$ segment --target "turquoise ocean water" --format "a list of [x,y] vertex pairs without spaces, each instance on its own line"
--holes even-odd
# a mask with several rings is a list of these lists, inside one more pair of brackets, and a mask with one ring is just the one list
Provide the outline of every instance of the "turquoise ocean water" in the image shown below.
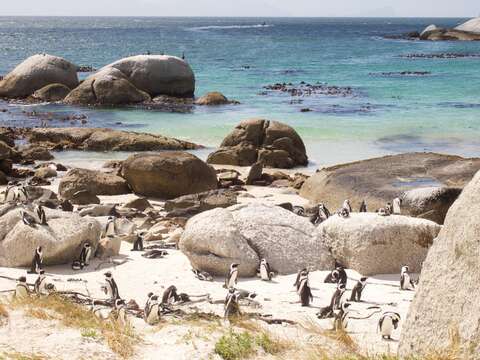
[[[214,147],[218,146],[224,136],[240,120],[252,117],[262,117],[283,121],[293,126],[304,139],[313,167],[407,151],[433,151],[480,157],[480,42],[428,42],[386,39],[385,36],[420,30],[432,23],[442,26],[454,26],[465,19],[368,19],[310,18],[306,19],[204,18],[0,18],[0,74],[4,74],[29,55],[44,52],[64,57],[77,64],[99,67],[126,56],[143,53],[165,53],[179,56],[184,52],[196,75],[197,85],[196,94],[217,90],[242,104],[215,108],[197,108],[192,112],[183,114],[129,109],[87,109],[48,105],[25,107],[0,103],[0,108],[8,108],[10,113],[0,113],[0,123],[6,125],[29,126],[39,125],[38,118],[22,111],[53,112],[60,114],[76,112],[89,114],[88,126],[105,126],[164,134]],[[261,96],[264,86],[278,82],[297,83],[301,81],[353,88],[350,96],[314,96],[302,98],[300,105],[288,95],[271,92]],[[458,58],[405,58],[407,54],[439,54],[444,53],[468,54],[473,56]],[[382,72],[427,71],[427,76],[386,75]],[[68,126],[69,122],[53,121],[51,126]],[[313,111],[304,113],[299,110],[309,107]]]

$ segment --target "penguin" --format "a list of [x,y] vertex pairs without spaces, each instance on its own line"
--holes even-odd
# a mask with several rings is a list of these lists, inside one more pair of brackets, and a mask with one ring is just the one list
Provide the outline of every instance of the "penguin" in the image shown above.
[[361,300],[362,293],[366,285],[367,277],[361,277],[352,290],[350,301],[358,302],[362,301]]
[[366,213],[367,211],[367,206],[365,200],[363,200],[360,205],[359,210],[360,213]]
[[147,324],[152,325],[153,325],[157,324],[160,320],[160,305],[158,302],[158,296],[153,294],[154,293],[150,293],[144,311],[144,320]]
[[339,283],[337,286],[337,288],[332,296],[330,304],[331,309],[333,310],[337,310],[341,308],[342,304],[343,303],[342,298],[346,290],[345,284]]
[[42,268],[43,262],[43,254],[42,247],[40,246],[38,246],[35,251],[33,261],[32,259],[32,263],[30,271],[28,273],[34,274],[32,273],[34,273],[38,274]]
[[238,278],[238,268],[239,264],[235,263],[232,263],[230,267],[230,270],[225,280],[225,284],[224,287],[228,289],[231,288],[235,288]]
[[9,202],[14,202],[16,198],[16,194],[15,191],[16,187],[14,182],[10,181],[7,185],[4,196],[4,203]]
[[37,215],[38,219],[40,225],[48,225],[47,222],[45,212],[42,206],[43,205],[37,205],[35,208],[35,214]]
[[376,210],[377,214],[381,216],[389,216],[390,214],[386,208],[378,208],[380,209]]
[[413,290],[415,287],[415,285],[409,274],[409,267],[407,266],[403,266],[401,270],[400,281],[400,289],[403,290]]
[[391,339],[391,336],[394,330],[397,329],[401,318],[399,314],[395,312],[385,312],[380,318],[378,324],[378,328],[380,331],[383,340],[384,339]]
[[401,214],[401,208],[402,200],[398,197],[393,200],[393,214]]
[[89,242],[85,242],[82,248],[79,259],[81,268],[89,266],[89,262],[92,254],[92,248]]
[[348,325],[348,321],[349,309],[351,304],[347,302],[344,302],[339,309],[333,310],[334,316],[334,330],[337,331],[341,331],[346,329]]
[[338,278],[337,282],[346,286],[348,277],[347,278],[347,274],[343,266],[340,266],[336,268],[336,269],[338,273]]
[[350,214],[352,212],[352,208],[349,200],[347,198],[343,203],[342,209],[343,208],[347,209]]
[[265,258],[263,258],[261,259],[260,268],[260,276],[263,281],[269,281],[271,280],[273,276],[273,271],[272,273],[269,265]]
[[28,194],[26,189],[25,186],[17,186],[15,189],[16,201],[19,202],[24,203],[28,201]]
[[21,212],[22,220],[25,225],[30,226],[35,228],[37,223],[36,219],[31,215],[25,211],[22,210]]
[[118,288],[118,287],[110,271],[105,273],[105,278],[106,284],[104,287],[105,292],[109,297],[111,301],[116,301],[114,300],[120,299]]
[[143,257],[151,259],[163,258],[164,256],[168,255],[168,252],[166,250],[152,249],[154,250],[149,250],[141,255]]
[[126,305],[125,300],[119,298],[115,300],[115,304],[114,305],[115,311],[116,321],[119,326],[123,328],[127,326],[128,324],[127,315],[126,313],[127,309]]
[[305,209],[301,206],[293,206],[293,213],[299,216],[304,216],[305,214]]
[[302,273],[306,273],[308,276],[308,272],[309,273],[307,268],[303,268],[297,272],[297,275],[296,280],[293,286],[297,288],[295,289],[298,291],[300,284],[300,279],[302,275]]
[[347,207],[342,207],[337,213],[339,217],[346,218],[348,218],[350,216],[350,212]]
[[177,293],[177,288],[173,285],[171,286],[169,286],[164,292],[162,298],[161,304],[164,305],[169,305],[180,300],[180,298],[178,294]]
[[23,299],[28,298],[30,294],[30,290],[28,286],[26,276],[22,276],[18,278],[18,281],[16,286],[14,295],[15,299],[19,299],[19,300]]
[[392,203],[388,202],[387,203],[385,207],[385,211],[387,215],[389,215],[393,214],[393,207]]
[[224,304],[224,319],[227,319],[233,316],[241,315],[240,314],[240,309],[238,301],[238,295],[235,290],[234,288],[230,288],[226,297]]
[[326,277],[324,280],[324,283],[338,283],[339,277],[339,273],[336,267],[335,269],[330,272]]
[[315,225],[317,225],[323,222],[329,218],[331,214],[330,213],[330,212],[323,203],[320,203],[317,208],[315,214],[310,218],[311,222]]
[[144,234],[143,232],[138,234],[134,242],[133,247],[131,250],[132,251],[143,251],[144,249],[143,238]]
[[311,289],[308,282],[308,272],[302,272],[300,276],[298,288],[297,293],[299,295],[302,306],[305,307],[309,306],[311,301],[313,301],[313,295],[311,291]]
[[202,281],[213,281],[213,277],[208,272],[195,269],[192,269],[192,271],[197,278]]
[[37,295],[48,295],[48,292],[46,287],[47,285],[46,277],[45,272],[44,270],[40,270],[39,275],[35,282],[34,286],[34,290]]
[[107,237],[116,236],[116,232],[115,217],[113,216],[109,216],[105,227],[105,231],[104,236]]

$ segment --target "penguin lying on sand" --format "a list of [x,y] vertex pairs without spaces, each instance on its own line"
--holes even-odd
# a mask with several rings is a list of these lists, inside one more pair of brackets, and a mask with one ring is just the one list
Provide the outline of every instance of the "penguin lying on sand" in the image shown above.
[[213,277],[208,272],[195,269],[192,269],[192,271],[197,278],[202,281],[213,281]]

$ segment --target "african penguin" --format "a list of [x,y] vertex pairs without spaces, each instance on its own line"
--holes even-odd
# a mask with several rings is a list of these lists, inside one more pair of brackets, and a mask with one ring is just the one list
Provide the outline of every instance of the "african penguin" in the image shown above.
[[341,308],[342,304],[342,298],[346,290],[345,284],[339,283],[337,286],[337,288],[332,296],[330,304],[331,309],[333,310],[337,310]]
[[263,258],[261,259],[260,268],[260,276],[263,281],[269,281],[272,279],[273,273],[270,268],[269,264],[265,258]]
[[173,285],[171,286],[169,286],[164,292],[162,298],[161,304],[164,305],[169,305],[180,300],[180,298],[178,294],[177,293],[177,288]]
[[309,306],[311,301],[313,301],[313,295],[310,288],[308,280],[308,272],[303,271],[300,276],[298,288],[297,293],[299,295],[302,306]]
[[137,234],[136,238],[134,242],[133,247],[131,251],[142,251],[144,250],[144,246],[143,242],[144,232],[140,232],[142,233]]
[[235,263],[232,263],[230,267],[229,273],[228,273],[226,278],[224,287],[228,289],[231,288],[235,288],[238,278],[238,268],[239,264]]
[[342,207],[339,211],[338,209],[337,215],[342,218],[346,218],[345,219],[349,217],[350,215],[350,210],[349,212],[348,208]]
[[378,328],[380,331],[383,340],[384,339],[391,339],[391,336],[393,332],[398,326],[401,319],[400,315],[398,313],[392,312],[385,312],[380,318],[378,324]]
[[234,288],[230,288],[227,294],[224,304],[224,319],[227,319],[233,316],[236,316],[240,314],[240,310],[238,300],[238,295],[235,290]]
[[105,227],[105,237],[107,237],[116,236],[116,232],[115,217],[113,216],[109,216]]
[[365,200],[363,200],[360,205],[359,210],[360,213],[364,213],[367,212],[367,206]]
[[367,277],[361,277],[352,290],[350,301],[360,302],[361,300],[362,293],[366,285],[367,279]]
[[151,293],[148,300],[144,310],[144,319],[146,323],[150,325],[154,325],[158,323],[160,320],[160,305],[158,301],[158,296]]
[[30,226],[35,228],[37,223],[37,220],[31,215],[25,211],[22,210],[21,212],[22,220],[25,225]]
[[45,272],[44,270],[40,270],[39,275],[35,282],[34,286],[34,290],[37,295],[47,295],[48,293],[47,288],[46,290],[47,282]]
[[343,203],[342,209],[343,208],[347,209],[350,214],[352,212],[352,208],[349,200],[347,198]]
[[400,289],[403,290],[413,290],[415,287],[415,285],[409,274],[409,267],[407,266],[403,266],[401,270],[400,281]]
[[85,242],[82,248],[79,259],[81,267],[82,268],[88,266],[89,266],[89,262],[92,254],[92,248],[89,242]]
[[15,201],[16,197],[15,191],[16,187],[14,182],[8,182],[8,184],[5,191],[4,198],[4,202],[11,202]]
[[38,274],[42,268],[43,262],[43,254],[42,247],[40,246],[38,246],[35,250],[34,256],[32,262],[31,268],[29,272],[30,273],[34,273]]
[[333,310],[334,316],[334,330],[337,331],[345,330],[346,329],[348,325],[348,321],[349,309],[351,304],[347,302],[344,302],[340,307],[340,308]]
[[18,281],[15,290],[14,297],[17,299],[24,299],[28,297],[30,293],[30,290],[27,284],[27,281],[26,276],[22,276],[18,278]]
[[111,273],[109,271],[104,274],[106,283],[104,287],[105,292],[111,301],[116,301],[114,300],[120,299],[118,288],[118,287]]
[[302,273],[306,273],[308,276],[308,270],[307,268],[303,268],[297,272],[297,275],[296,280],[293,286],[296,287],[297,291],[298,291],[300,284],[300,279],[302,275]]
[[116,319],[117,323],[120,327],[124,327],[128,325],[126,312],[127,308],[126,305],[125,300],[121,299],[116,299],[114,304],[115,310]]
[[401,206],[402,200],[398,197],[393,200],[393,214],[401,214]]
[[47,222],[45,212],[42,206],[43,205],[37,205],[35,208],[35,214],[37,215],[39,224],[43,225],[47,225]]
[[195,269],[192,269],[192,271],[197,278],[202,281],[213,281],[213,277],[208,272]]
[[293,213],[299,216],[304,216],[305,214],[305,209],[301,206],[293,206]]

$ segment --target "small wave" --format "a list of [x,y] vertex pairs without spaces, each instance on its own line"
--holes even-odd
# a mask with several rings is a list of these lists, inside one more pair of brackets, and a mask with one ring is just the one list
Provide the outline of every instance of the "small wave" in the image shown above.
[[216,25],[204,26],[188,28],[190,30],[198,31],[205,30],[209,30],[228,29],[241,29],[260,28],[264,28],[273,27],[273,25],[263,24],[256,24],[254,25]]

